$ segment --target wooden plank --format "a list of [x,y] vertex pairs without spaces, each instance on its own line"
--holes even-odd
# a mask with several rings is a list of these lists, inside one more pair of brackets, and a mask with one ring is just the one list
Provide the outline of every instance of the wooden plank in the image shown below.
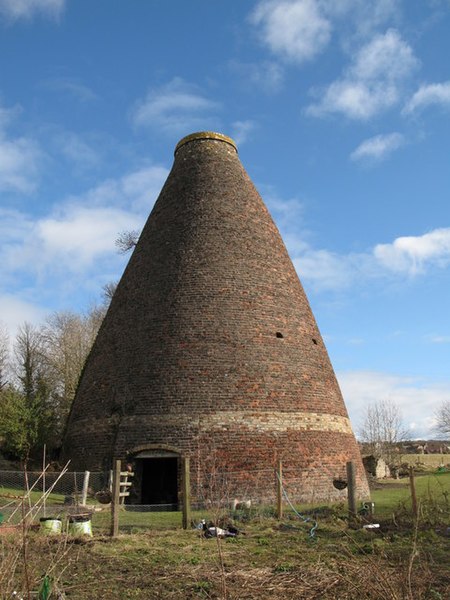
[[414,518],[417,519],[418,513],[418,508],[414,476],[414,468],[411,466],[409,469],[409,476],[410,486],[412,505],[412,510]]
[[356,478],[355,467],[354,462],[350,461],[346,463],[347,481],[348,503],[348,507],[350,519],[350,524],[352,520],[356,519],[357,515],[356,485]]
[[126,497],[130,496],[130,492],[120,492],[119,495],[120,498],[125,497]]
[[189,457],[184,457],[182,460],[182,523],[183,529],[189,529],[191,525],[191,512],[190,477],[190,461]]
[[130,472],[126,471],[128,472],[122,472],[120,473],[121,477],[133,477],[135,475],[134,472]]
[[283,517],[283,483],[282,466],[282,462],[283,461],[279,460],[277,465],[276,472],[276,485],[277,507],[276,511],[277,517],[280,521]]
[[128,487],[133,485],[132,482],[121,482],[120,485],[122,487]]
[[113,489],[111,507],[111,537],[117,537],[119,530],[119,516],[120,494],[120,483],[121,461],[116,459],[115,463],[115,467],[113,471]]

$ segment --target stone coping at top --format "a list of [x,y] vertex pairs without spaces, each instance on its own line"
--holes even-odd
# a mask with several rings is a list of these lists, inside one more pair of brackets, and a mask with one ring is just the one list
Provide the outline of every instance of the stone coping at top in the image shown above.
[[174,154],[184,145],[193,141],[200,140],[210,140],[221,141],[226,143],[230,145],[234,148],[236,152],[238,151],[237,146],[233,139],[223,134],[215,132],[207,131],[203,131],[194,133],[193,133],[182,138],[177,144],[175,149]]

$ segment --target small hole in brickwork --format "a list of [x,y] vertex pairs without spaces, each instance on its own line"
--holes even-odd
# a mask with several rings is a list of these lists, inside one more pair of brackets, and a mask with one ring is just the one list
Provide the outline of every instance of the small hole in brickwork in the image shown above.
[[279,338],[284,338],[283,334],[280,332],[276,332],[276,337]]
[[316,339],[313,338],[312,340],[313,344],[317,345],[317,343],[318,343]]

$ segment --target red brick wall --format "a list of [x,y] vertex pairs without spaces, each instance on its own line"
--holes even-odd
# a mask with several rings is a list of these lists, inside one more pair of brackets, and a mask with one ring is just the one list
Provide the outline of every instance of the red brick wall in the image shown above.
[[170,174],[120,282],[83,373],[67,429],[64,452],[76,468],[104,468],[142,444],[167,444],[196,460],[204,454],[206,460],[212,441],[224,468],[268,468],[280,457],[292,466],[311,468],[311,485],[317,489],[329,486],[332,473],[344,473],[346,460],[357,460],[361,487],[368,493],[356,442],[349,428],[347,412],[327,352],[301,285],[277,229],[232,146],[219,140],[196,139],[180,147]]

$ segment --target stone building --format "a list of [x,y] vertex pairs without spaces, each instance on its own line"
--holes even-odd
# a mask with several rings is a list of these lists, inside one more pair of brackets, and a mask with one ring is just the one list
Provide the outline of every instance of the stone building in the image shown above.
[[199,488],[212,472],[234,474],[231,481],[253,483],[253,494],[266,498],[273,496],[273,476],[257,477],[260,472],[271,473],[277,460],[282,460],[285,471],[297,474],[304,499],[340,498],[343,493],[333,488],[333,479],[344,477],[346,461],[355,460],[360,495],[367,497],[368,487],[358,448],[331,363],[307,299],[279,233],[265,205],[240,162],[234,141],[224,135],[204,131],[184,137],[176,147],[174,164],[121,279],[83,371],[69,419],[63,449],[63,457],[72,459],[72,468],[92,470],[110,468],[115,457],[133,462],[137,474],[136,501],[144,503],[177,502],[181,456],[190,456],[192,486]]

